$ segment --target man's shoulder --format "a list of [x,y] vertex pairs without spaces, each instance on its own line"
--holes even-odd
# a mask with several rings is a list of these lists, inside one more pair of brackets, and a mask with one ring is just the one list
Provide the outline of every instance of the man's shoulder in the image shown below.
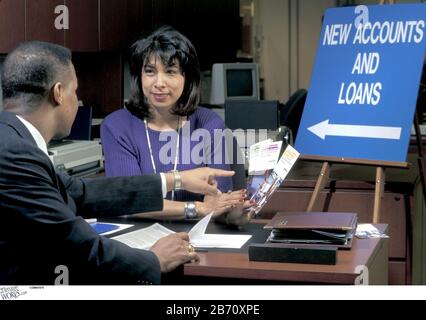
[[0,121],[0,135],[2,138],[0,144],[1,147],[8,146],[14,146],[18,143],[20,142],[24,142],[22,138],[18,133],[16,129],[9,124],[5,122]]
[[0,156],[3,160],[8,159],[21,157],[30,158],[42,158],[45,160],[44,154],[37,146],[34,142],[24,137],[13,127],[6,123],[0,122],[0,136],[5,138],[0,139]]

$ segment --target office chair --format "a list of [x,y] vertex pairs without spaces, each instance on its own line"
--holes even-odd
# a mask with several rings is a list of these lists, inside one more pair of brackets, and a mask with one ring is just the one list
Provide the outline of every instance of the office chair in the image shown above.
[[225,105],[225,124],[230,130],[241,129],[245,130],[250,129],[266,129],[275,131],[279,126],[279,120],[278,116],[279,102],[275,100],[267,101],[269,100],[226,100]]
[[286,104],[285,103],[280,111],[280,125],[290,128],[292,133],[292,137],[293,141],[295,140],[301,119],[307,95],[307,90],[303,89],[299,89],[291,95]]
[[246,176],[245,167],[244,162],[245,164],[245,158],[241,151],[240,147],[235,137],[232,133],[227,131],[226,134],[226,141],[231,143],[227,143],[226,147],[229,155],[232,155],[232,163],[230,163],[230,170],[236,172],[232,178],[233,189],[235,190],[246,189]]
[[244,157],[241,153],[241,150],[236,139],[234,136],[233,143],[233,159],[237,159],[238,161],[234,160],[232,164],[230,164],[230,170],[234,171],[235,173],[233,177],[232,178],[233,186],[234,190],[246,189],[246,175],[244,161]]

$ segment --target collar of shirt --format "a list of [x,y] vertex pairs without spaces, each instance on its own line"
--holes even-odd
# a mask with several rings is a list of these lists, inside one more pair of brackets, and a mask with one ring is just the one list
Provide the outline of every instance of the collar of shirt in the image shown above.
[[27,128],[34,139],[39,149],[42,150],[50,159],[47,147],[47,145],[41,134],[32,124],[21,117],[17,115],[17,117],[25,126]]

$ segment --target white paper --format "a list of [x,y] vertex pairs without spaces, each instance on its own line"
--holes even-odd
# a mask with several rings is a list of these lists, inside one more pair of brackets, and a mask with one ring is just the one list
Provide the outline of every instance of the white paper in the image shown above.
[[[211,213],[199,221],[189,232],[190,243],[197,248],[241,248],[247,240],[251,238],[251,235],[236,235],[214,234],[205,234],[206,228],[212,217],[212,213]],[[141,249],[148,249],[157,241],[161,238],[175,232],[157,223],[156,223],[148,227],[122,235],[112,238],[126,244],[131,247]]]
[[359,238],[390,238],[386,234],[380,233],[380,231],[375,227],[371,224],[358,224],[357,227],[356,231],[355,236]]
[[170,234],[174,233],[173,231],[163,226],[158,223],[156,223],[148,227],[121,235],[112,238],[125,244],[133,248],[144,249],[148,249],[159,239]]
[[189,234],[190,242],[194,247],[199,248],[235,248],[237,249],[242,247],[246,241],[250,239],[252,235],[236,235],[214,234],[206,234],[205,232],[213,214],[211,213],[202,219],[190,230]]

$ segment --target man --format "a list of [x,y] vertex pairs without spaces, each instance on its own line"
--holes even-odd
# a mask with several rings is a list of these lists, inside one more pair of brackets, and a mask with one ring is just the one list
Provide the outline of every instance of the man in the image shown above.
[[163,194],[180,184],[189,191],[213,194],[217,192],[214,176],[229,176],[234,173],[206,168],[181,172],[150,176],[89,179],[74,179],[65,174],[56,172],[48,156],[47,143],[54,138],[60,138],[68,135],[75,117],[78,105],[76,93],[77,80],[69,49],[44,42],[29,42],[18,46],[5,60],[2,73],[2,83],[4,111],[0,115],[0,284],[55,284],[55,268],[62,265],[68,267],[70,284],[127,284],[160,283],[161,272],[171,271],[179,265],[197,258],[195,252],[190,252],[187,233],[180,233],[161,238],[149,251],[133,249],[116,241],[99,236],[82,217],[99,217],[162,210]]

